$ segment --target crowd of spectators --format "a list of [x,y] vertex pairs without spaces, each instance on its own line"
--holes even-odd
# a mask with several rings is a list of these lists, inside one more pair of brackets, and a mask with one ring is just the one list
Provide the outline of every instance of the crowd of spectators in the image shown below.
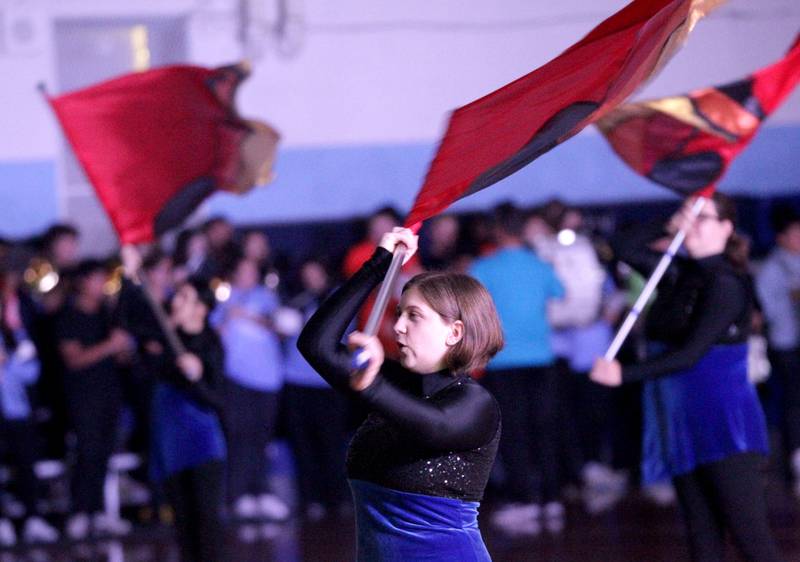
[[[72,540],[129,533],[131,522],[108,510],[107,485],[110,461],[118,452],[132,453],[138,461],[123,481],[126,498],[150,507],[156,519],[167,504],[181,516],[179,503],[192,495],[192,486],[220,487],[221,521],[285,520],[294,516],[316,519],[348,514],[348,496],[343,469],[346,440],[363,413],[327,386],[294,347],[301,327],[332,288],[369,258],[382,234],[400,223],[399,215],[387,207],[365,220],[364,237],[341,257],[322,248],[316,255],[276,255],[265,229],[237,229],[222,217],[180,232],[171,243],[142,249],[141,285],[124,278],[121,257],[82,259],[79,232],[69,225],[54,225],[36,239],[0,243],[0,441],[3,465],[0,510],[0,546],[15,544],[18,532],[25,542],[55,542],[63,535]],[[507,346],[478,376],[495,395],[503,413],[502,441],[489,492],[496,503],[491,522],[508,533],[536,533],[535,520],[554,533],[565,527],[565,500],[579,496],[591,513],[608,508],[636,483],[639,457],[639,400],[636,385],[610,389],[594,384],[586,377],[594,359],[603,354],[642,280],[614,258],[602,236],[578,209],[556,201],[526,212],[505,203],[486,215],[436,217],[422,229],[419,255],[404,267],[402,277],[426,270],[455,270],[472,274],[490,290],[502,320]],[[753,276],[762,311],[753,330],[767,337],[773,376],[761,387],[770,421],[782,444],[777,461],[800,496],[800,235],[800,217],[787,205],[772,212],[776,246]],[[294,472],[294,495],[271,488],[270,443],[287,443]],[[202,451],[168,446],[170,431],[186,422],[205,427]],[[173,473],[206,466],[177,496],[164,469],[173,466]],[[70,487],[59,492],[46,484],[46,466],[60,466]],[[177,404],[165,387],[197,393],[179,407],[193,410],[182,417],[164,405]],[[378,332],[389,354],[395,351],[391,307]],[[641,357],[647,350],[636,330],[621,353]],[[656,501],[669,502],[671,490],[666,486],[649,492]],[[162,323],[179,334],[178,348],[163,332]],[[189,338],[193,321],[209,334]],[[221,355],[217,377],[212,350],[218,342]],[[200,358],[199,367],[184,355]]]

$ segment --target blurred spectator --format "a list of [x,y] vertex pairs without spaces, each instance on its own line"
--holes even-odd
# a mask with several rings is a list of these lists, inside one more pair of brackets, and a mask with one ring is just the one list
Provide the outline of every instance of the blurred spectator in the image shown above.
[[554,352],[559,359],[559,412],[564,430],[559,433],[567,476],[571,480],[582,479],[590,489],[621,487],[623,483],[611,470],[612,440],[609,414],[613,390],[595,384],[587,378],[594,359],[605,352],[612,338],[612,310],[605,311],[605,302],[614,303],[618,315],[619,301],[611,297],[615,292],[614,285],[600,262],[592,240],[583,232],[583,218],[580,210],[569,207],[558,201],[552,201],[545,206],[540,214],[532,215],[526,222],[526,240],[541,258],[552,265],[565,290],[564,298],[548,303],[548,319],[553,329],[552,339]]
[[420,240],[420,258],[425,270],[447,270],[453,266],[459,254],[460,230],[459,220],[454,215],[442,215],[431,219],[430,223]]
[[492,255],[479,259],[473,264],[471,272],[488,290],[494,300],[504,331],[506,345],[487,366],[486,383],[499,402],[503,419],[500,453],[506,477],[505,490],[509,504],[493,513],[493,523],[509,531],[533,531],[542,512],[552,522],[563,518],[564,509],[559,499],[559,480],[557,460],[557,376],[554,367],[555,358],[550,343],[550,330],[546,315],[546,305],[549,300],[563,296],[564,290],[551,267],[522,244],[523,218],[520,212],[509,203],[496,207],[494,215],[498,250]]
[[[124,279],[119,304],[119,314],[122,326],[133,334],[138,345],[137,359],[122,379],[124,397],[134,416],[134,426],[128,442],[128,448],[144,461],[134,475],[139,480],[146,480],[148,471],[147,462],[150,445],[151,406],[158,365],[154,365],[154,358],[160,358],[164,351],[162,329],[142,288]],[[164,310],[174,293],[172,258],[155,248],[144,257],[140,273],[148,291],[157,304]],[[144,492],[141,488],[135,487],[140,493],[140,498],[144,499]]]
[[343,270],[345,277],[349,277],[355,273],[371,256],[375,249],[381,238],[386,232],[390,232],[393,228],[401,225],[401,219],[397,211],[390,207],[384,207],[373,213],[367,221],[365,238],[360,242],[353,246],[347,253],[344,259]]
[[65,366],[64,382],[67,408],[76,440],[77,458],[72,480],[73,515],[67,521],[66,532],[72,540],[81,540],[89,534],[91,524],[95,533],[125,534],[131,526],[125,521],[110,518],[103,512],[104,504],[103,488],[109,459],[115,447],[121,406],[121,383],[116,361],[127,361],[134,348],[134,341],[129,333],[113,326],[104,290],[108,275],[104,264],[96,260],[85,260],[78,265],[74,275],[74,295],[59,317],[56,329],[58,348]]
[[[37,508],[37,483],[33,465],[40,457],[40,440],[33,422],[33,412],[29,398],[29,390],[39,377],[40,367],[35,346],[29,337],[21,305],[20,269],[25,267],[25,261],[14,263],[13,248],[0,263],[0,290],[2,294],[0,301],[0,412],[2,416],[0,423],[0,435],[16,477],[18,495],[25,509],[23,535],[25,542],[55,542],[59,533],[42,518]],[[16,541],[16,533],[9,519],[2,518],[0,522],[0,546],[12,546]]]
[[[392,207],[385,207],[375,212],[368,220],[366,237],[350,249],[345,256],[342,270],[345,277],[349,278],[371,257],[381,238],[384,234],[401,225],[400,215]],[[394,322],[393,315],[385,314],[378,328],[378,335],[388,357],[397,357],[398,350],[393,329]],[[421,265],[416,255],[403,266],[402,272],[396,284],[397,290],[404,285],[404,279],[407,280],[408,276],[420,271]],[[376,290],[365,303],[358,316],[358,327],[362,330],[366,323],[375,301]],[[390,300],[387,310],[393,311],[396,307],[399,299],[395,297]]]
[[233,266],[233,262],[239,254],[239,249],[234,240],[234,228],[228,220],[222,217],[214,217],[205,222],[202,228],[208,243],[208,255],[202,271],[198,273],[208,279],[223,277]]
[[784,448],[788,453],[795,482],[794,487],[795,493],[800,497],[800,216],[788,207],[776,207],[772,216],[777,245],[764,262],[756,278],[756,287],[766,322],[773,375],[769,384],[775,399],[779,401]]
[[221,336],[225,352],[225,403],[227,411],[229,455],[228,474],[228,494],[237,516],[247,519],[259,516],[281,520],[289,516],[288,507],[274,495],[267,492],[266,447],[273,437],[277,418],[278,394],[283,384],[283,363],[279,339],[273,328],[272,317],[280,305],[276,293],[261,284],[257,262],[247,258],[239,258],[232,273],[230,297],[218,306],[211,320]]
[[69,224],[57,224],[50,227],[41,237],[40,254],[30,262],[29,271],[32,275],[29,282],[33,288],[32,294],[40,308],[35,328],[31,334],[37,347],[41,364],[41,374],[36,384],[37,402],[37,417],[43,420],[43,430],[46,441],[46,452],[49,457],[60,458],[65,455],[65,434],[68,424],[63,376],[64,367],[58,350],[55,330],[57,318],[65,304],[71,290],[69,273],[77,265],[78,255],[79,232]]
[[175,251],[173,255],[174,272],[174,279],[176,285],[182,283],[192,276],[207,276],[206,267],[209,249],[206,235],[200,230],[189,229],[181,232],[178,236],[176,242]]
[[301,511],[312,519],[318,519],[331,510],[340,507],[347,497],[344,470],[345,435],[347,416],[346,402],[340,393],[334,391],[301,355],[296,346],[300,329],[311,316],[333,287],[329,274],[321,261],[311,259],[302,264],[300,274],[303,291],[290,301],[288,306],[298,315],[294,330],[287,330],[286,385],[284,389],[284,402],[288,423],[289,438],[295,459]]

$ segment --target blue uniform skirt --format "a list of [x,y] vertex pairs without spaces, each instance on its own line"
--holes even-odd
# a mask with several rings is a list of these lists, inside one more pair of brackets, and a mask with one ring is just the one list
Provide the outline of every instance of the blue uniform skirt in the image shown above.
[[350,479],[356,512],[357,538],[357,561],[362,562],[414,562],[418,561],[445,562],[491,562],[490,557],[481,537],[477,522],[479,503],[398,491],[360,480]]
[[157,382],[155,388],[152,404],[151,419],[150,474],[152,481],[159,482],[181,471],[195,467],[211,461],[217,461],[226,459],[226,445],[221,424],[217,414],[200,406],[182,391],[168,384]]
[[714,346],[691,369],[645,382],[643,393],[643,422],[642,478],[645,484],[688,473],[699,465],[714,462],[742,452],[768,453],[767,435],[764,415],[754,388],[747,379],[747,344]]

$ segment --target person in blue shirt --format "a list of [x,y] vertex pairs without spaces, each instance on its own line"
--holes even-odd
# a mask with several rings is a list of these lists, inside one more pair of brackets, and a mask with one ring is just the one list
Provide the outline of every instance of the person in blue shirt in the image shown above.
[[[331,283],[328,271],[320,260],[310,259],[300,267],[300,279],[304,290],[287,303],[297,314],[296,329],[287,339],[286,370],[283,403],[287,419],[289,438],[297,469],[297,481],[301,510],[309,519],[319,519],[331,510],[341,508],[347,496],[343,457],[346,446],[347,399],[332,388],[303,357],[297,348],[298,335],[303,324],[308,321],[331,290]],[[327,467],[321,472],[318,467]]]
[[[13,466],[16,470],[19,498],[25,508],[25,522],[23,528],[23,537],[26,542],[55,542],[59,536],[58,532],[42,518],[36,506],[37,494],[37,484],[33,466],[38,454],[36,447],[37,439],[36,430],[31,417],[32,411],[27,389],[39,379],[40,365],[35,347],[29,338],[25,328],[20,324],[13,329],[10,325],[7,303],[0,301],[0,410],[2,414],[0,433],[8,449]],[[0,546],[12,546],[16,541],[16,534],[13,526],[7,518],[0,520]]]
[[767,325],[772,376],[768,383],[773,410],[777,410],[783,442],[783,446],[789,457],[794,479],[794,493],[800,498],[800,216],[791,207],[776,207],[772,213],[773,228],[776,234],[776,246],[764,261],[756,277],[756,289]]
[[218,329],[225,351],[225,399],[229,432],[228,497],[233,505],[235,514],[242,519],[260,517],[282,520],[289,516],[289,509],[283,501],[267,489],[267,459],[265,451],[274,434],[278,408],[278,398],[283,382],[283,358],[279,338],[274,329],[272,317],[281,304],[275,292],[261,284],[258,264],[250,258],[241,257],[236,260],[230,277],[231,291],[229,298],[218,306],[212,318],[212,324]]
[[486,287],[495,302],[507,345],[487,364],[486,385],[500,403],[504,426],[500,444],[500,455],[506,475],[504,489],[509,503],[493,514],[492,521],[499,527],[516,532],[535,531],[544,504],[545,514],[551,517],[563,517],[563,507],[559,501],[559,484],[557,454],[557,381],[546,307],[548,301],[562,297],[564,290],[552,267],[537,257],[521,240],[525,220],[520,212],[510,204],[502,204],[495,209],[494,216],[498,249],[492,254],[474,262],[469,272]]

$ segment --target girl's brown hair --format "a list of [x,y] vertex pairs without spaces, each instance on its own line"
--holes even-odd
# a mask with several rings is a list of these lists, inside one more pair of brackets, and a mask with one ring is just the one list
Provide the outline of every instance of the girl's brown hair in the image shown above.
[[486,289],[475,279],[467,275],[448,272],[427,272],[415,276],[403,287],[403,293],[414,287],[422,296],[432,309],[448,322],[462,321],[464,327],[462,339],[449,350],[445,358],[446,363],[451,372],[470,372],[484,367],[488,362],[505,344],[501,325],[492,298]]
[[737,270],[742,272],[746,272],[748,268],[748,262],[749,246],[746,240],[736,232],[737,218],[737,213],[735,204],[733,200],[725,195],[715,192],[712,198],[720,221],[730,221],[733,227],[733,230],[727,242],[724,254]]

